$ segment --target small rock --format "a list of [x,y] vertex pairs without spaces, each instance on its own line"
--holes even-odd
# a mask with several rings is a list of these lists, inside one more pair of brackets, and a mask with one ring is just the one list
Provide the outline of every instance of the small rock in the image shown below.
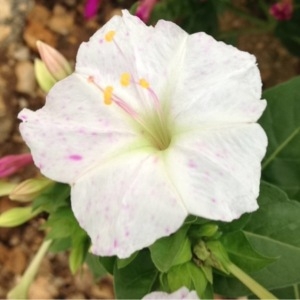
[[5,117],[5,116],[7,113],[7,107],[4,101],[3,95],[0,93],[0,117]]
[[28,48],[24,46],[23,46],[21,47],[20,47],[14,51],[13,56],[16,60],[21,61],[28,60],[30,57],[30,53]]
[[[0,43],[4,42],[10,35],[11,33],[11,27],[8,25],[0,25]],[[0,47],[1,49],[1,45]]]
[[26,27],[23,34],[23,37],[26,43],[29,47],[35,51],[37,51],[36,43],[38,39],[46,43],[55,48],[57,43],[57,39],[55,35],[48,29],[47,28],[42,26],[39,22],[34,21],[30,21],[28,25]]
[[51,278],[44,276],[38,276],[34,282],[31,285],[28,292],[28,299],[51,299],[55,298],[58,294],[58,289],[57,291],[56,287],[51,284]]
[[33,96],[36,85],[33,62],[32,64],[30,61],[26,60],[27,61],[22,61],[17,64],[15,70],[15,72],[17,79],[16,91],[26,94],[31,95]]
[[28,15],[27,19],[31,22],[36,22],[43,26],[45,26],[51,15],[51,12],[44,6],[39,4],[35,4],[33,8]]
[[8,270],[16,275],[21,275],[24,271],[27,265],[27,259],[24,253],[21,249],[19,246],[15,247],[9,252],[9,257],[5,265]]
[[0,8],[1,6],[0,13],[0,22],[2,22],[11,18],[12,17],[11,8],[11,0],[0,0]]
[[69,34],[72,29],[74,25],[74,13],[69,12],[64,9],[65,8],[60,5],[55,5],[55,6],[53,10],[53,15],[47,24],[51,30],[55,32],[60,34],[65,35]]
[[14,124],[13,123],[13,119],[11,115],[8,114],[3,117],[0,117],[0,125],[1,123],[0,130],[0,143],[2,143],[9,137],[10,133],[12,130]]

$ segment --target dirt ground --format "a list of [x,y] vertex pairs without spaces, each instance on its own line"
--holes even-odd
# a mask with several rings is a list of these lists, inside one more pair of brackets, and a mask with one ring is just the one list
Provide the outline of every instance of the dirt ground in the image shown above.
[[[34,78],[33,61],[38,55],[35,44],[36,40],[40,39],[58,49],[73,63],[80,43],[85,40],[113,15],[120,12],[116,1],[102,1],[102,5],[97,17],[89,21],[83,19],[83,8],[84,0],[0,0],[0,156],[19,153],[28,151],[22,140],[18,131],[18,122],[16,118],[18,111],[25,107],[36,109],[43,105],[45,95],[38,87]],[[57,255],[49,254],[44,260],[39,273],[29,292],[29,299],[106,299],[113,298],[112,279],[108,277],[99,282],[94,281],[90,272],[85,268],[75,276],[71,276],[68,266],[68,258],[66,253]],[[8,291],[17,283],[29,262],[43,240],[43,234],[39,229],[43,218],[36,218],[27,224],[13,229],[0,229],[0,298],[5,298]],[[264,88],[273,86],[299,74],[299,59],[290,55],[272,35],[249,35],[239,38],[238,47],[256,55],[262,78]],[[227,13],[221,20],[222,28],[239,28],[244,23]],[[27,168],[11,180],[17,181],[33,175],[37,172],[35,168]],[[0,213],[16,205],[7,199],[3,197],[0,201]],[[134,1],[123,1],[123,7],[128,7]]]

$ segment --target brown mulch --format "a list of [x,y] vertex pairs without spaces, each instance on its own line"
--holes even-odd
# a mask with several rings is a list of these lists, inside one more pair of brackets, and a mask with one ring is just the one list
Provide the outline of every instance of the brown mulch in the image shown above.
[[[73,63],[80,43],[85,40],[113,15],[121,12],[117,5],[117,1],[104,1],[97,17],[89,21],[83,19],[83,8],[84,0],[0,0],[0,156],[28,151],[22,140],[18,131],[18,122],[16,118],[18,111],[25,107],[36,109],[43,105],[45,95],[38,87],[34,78],[33,61],[38,55],[35,43],[38,38],[59,50]],[[112,280],[109,276],[99,282],[95,282],[89,270],[85,267],[73,277],[68,268],[68,254],[48,254],[44,261],[37,277],[30,289],[29,299],[106,299],[113,298]],[[0,229],[0,298],[5,298],[8,291],[16,284],[43,240],[44,234],[39,229],[43,219],[37,218],[27,224],[17,228],[7,229]],[[290,55],[277,39],[270,35],[249,35],[240,37],[238,47],[256,55],[262,78],[264,87],[270,87],[293,77],[299,73],[299,59]],[[223,28],[238,28],[244,25],[242,21],[227,13],[221,21]],[[6,198],[1,198],[0,203],[0,213],[17,205]],[[12,179],[18,181],[35,174],[36,170],[29,168]],[[123,1],[124,5],[128,7],[134,1]]]

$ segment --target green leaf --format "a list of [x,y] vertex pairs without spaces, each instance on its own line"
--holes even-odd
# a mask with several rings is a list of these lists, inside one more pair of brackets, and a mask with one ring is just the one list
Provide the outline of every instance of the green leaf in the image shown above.
[[207,286],[208,282],[204,273],[202,269],[196,266],[196,264],[190,261],[187,263],[175,266],[170,269],[168,273],[164,275],[166,279],[168,288],[168,292],[174,292],[183,286],[187,287],[190,290],[196,290],[196,291],[200,298],[202,298]]
[[81,267],[84,262],[90,245],[90,241],[89,237],[85,234],[85,232],[80,233],[82,234],[78,233],[72,237],[72,245],[71,252],[69,258],[69,266],[72,273],[73,274],[75,274],[80,267]]
[[101,256],[103,257],[99,257],[99,260],[100,262],[107,271],[108,273],[113,274],[114,270],[114,268],[117,258],[116,256],[107,257]]
[[220,229],[224,234],[242,230],[244,228],[251,218],[251,214],[249,213],[245,213],[245,214],[240,217],[240,218],[228,223],[229,222],[216,222],[218,225]]
[[93,274],[94,278],[98,280],[99,279],[100,279],[109,273],[107,271],[104,267],[100,262],[99,257],[90,253],[87,253],[85,262],[86,262],[89,268]]
[[62,238],[53,240],[49,248],[49,252],[56,253],[64,251],[71,248],[72,242],[71,238],[69,237],[65,238]]
[[[270,264],[260,271],[248,273],[249,275],[266,288],[270,290],[282,288],[300,283],[300,233],[300,202],[289,200],[286,194],[278,188],[266,183],[262,183],[260,195],[258,201],[260,209],[253,213],[250,221],[245,227],[243,231],[246,237],[254,250],[267,257],[280,257],[276,261]],[[218,293],[233,297],[250,294],[251,292],[235,279],[227,277],[215,276],[215,288]]]
[[241,231],[237,231],[226,235],[221,239],[224,246],[228,254],[231,261],[241,268],[246,272],[252,272],[257,271],[263,268],[277,259],[268,257],[267,257],[255,251],[251,245],[246,237],[245,233]]
[[57,239],[70,237],[70,236],[75,233],[73,232],[80,228],[76,220],[70,207],[62,207],[56,211],[51,214],[50,215],[47,221],[47,222],[42,226],[46,228],[51,228],[47,236],[47,238],[52,239]]
[[158,270],[162,272],[166,272],[172,267],[176,265],[182,264],[186,262],[191,260],[192,257],[191,246],[190,242],[187,236],[187,232],[190,226],[189,224],[185,225],[179,230],[175,233],[167,237],[162,238],[156,241],[153,245],[149,247],[152,259],[154,263]]
[[117,264],[115,264],[114,269],[115,291],[116,295],[118,299],[140,299],[147,294],[151,292],[152,287],[156,280],[158,275],[158,272],[153,263],[151,259],[149,251],[146,249],[140,251],[136,258],[128,265],[122,269],[118,269]]
[[133,261],[138,254],[138,251],[134,252],[130,257],[123,259],[119,259],[118,257],[117,262],[117,266],[119,269],[122,268],[126,267],[129,264]]
[[188,263],[184,263],[186,264],[183,264],[172,267],[166,275],[168,285],[171,293],[177,290],[183,286],[187,287],[190,290],[192,290],[193,286],[192,278],[191,277],[188,270]]
[[300,77],[297,77],[287,82],[279,85],[264,92],[263,97],[267,99],[267,107],[262,117],[259,122],[265,130],[268,136],[268,144],[267,153],[263,163],[263,171],[262,176],[263,180],[270,182],[281,188],[288,193],[289,197],[296,200],[300,200],[300,123]]
[[39,196],[33,201],[33,208],[35,209],[39,208],[44,211],[51,213],[58,209],[60,207],[65,206],[69,206],[70,186],[65,184],[57,183],[56,183],[48,189]]

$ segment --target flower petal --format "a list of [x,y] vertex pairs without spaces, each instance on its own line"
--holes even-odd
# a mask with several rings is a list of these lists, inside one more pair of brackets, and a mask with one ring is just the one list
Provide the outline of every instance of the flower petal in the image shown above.
[[81,77],[74,74],[57,83],[47,96],[47,100],[45,106],[41,109],[35,112],[25,109],[19,113],[19,118],[24,121],[20,126],[21,133],[31,150],[35,163],[41,170],[44,175],[54,180],[69,183],[73,182],[75,178],[109,158],[132,149],[146,146],[150,143],[137,134],[133,127],[129,125],[130,120],[127,120],[122,111],[103,104],[102,95],[99,90]]
[[[181,57],[187,35],[181,28],[171,22],[159,21],[155,28],[147,26],[137,17],[130,15],[127,11],[123,11],[123,17],[115,16],[91,37],[89,42],[81,44],[77,56],[76,71],[86,77],[91,76],[95,82],[100,87],[113,86],[115,94],[120,98],[125,99],[127,104],[135,111],[142,114],[154,105],[156,101],[167,101],[169,90],[165,90],[168,82],[173,80],[173,74],[180,71],[181,65],[178,66],[178,59]],[[122,75],[126,75],[129,80],[122,84]],[[149,83],[149,88],[144,88],[148,85],[142,85],[140,81]]]
[[185,287],[183,287],[178,290],[170,294],[169,294],[165,292],[152,292],[143,297],[142,299],[200,299],[195,291],[191,291],[191,292]]
[[188,37],[186,44],[185,54],[180,73],[178,73],[179,78],[178,83],[174,89],[172,96],[172,114],[179,126],[184,126],[192,127],[197,126],[201,123],[208,123],[212,124],[221,123],[236,123],[255,122],[259,118],[266,106],[266,102],[260,100],[261,92],[261,81],[258,69],[256,65],[254,56],[233,47],[222,42],[218,42],[204,33],[197,33]]
[[266,151],[267,139],[265,134],[260,125],[256,124],[244,124],[246,125],[217,127],[206,128],[202,131],[196,131],[182,134],[172,140],[173,145],[166,157],[169,175],[189,212],[191,214],[214,220],[231,221],[239,217],[246,212],[252,212],[258,208],[256,200],[259,192],[260,169],[260,162]]
[[116,255],[121,258],[127,257],[137,250],[150,245],[157,239],[175,232],[182,224],[187,214],[186,209],[179,200],[177,192],[173,187],[164,171],[164,165],[159,153],[149,154],[149,151],[136,151],[114,159],[100,166],[77,180],[72,189],[71,195],[73,211],[80,225],[85,229],[92,240],[92,252],[98,255],[107,256]]

